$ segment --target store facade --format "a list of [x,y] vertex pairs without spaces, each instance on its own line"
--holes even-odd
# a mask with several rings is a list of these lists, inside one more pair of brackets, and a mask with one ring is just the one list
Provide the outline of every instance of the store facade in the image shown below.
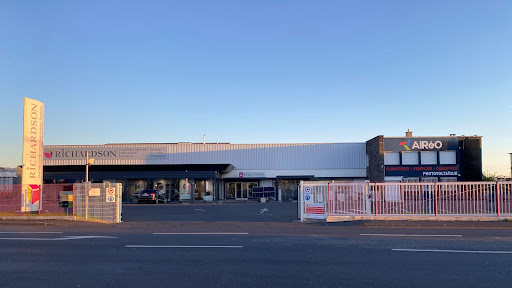
[[413,137],[409,130],[404,137],[385,137],[381,135],[362,143],[313,143],[267,144],[191,143],[145,144],[65,145],[44,145],[44,182],[49,183],[73,183],[85,181],[85,167],[87,151],[95,161],[89,168],[89,180],[93,182],[123,183],[123,201],[135,203],[139,191],[146,189],[157,189],[165,192],[168,201],[207,201],[228,199],[245,200],[269,197],[284,201],[297,201],[299,181],[322,180],[326,181],[419,182],[458,181],[482,181],[481,136],[463,136]]
[[379,136],[367,141],[368,161],[368,180],[377,182],[381,181],[394,182],[446,182],[469,181],[482,181],[482,167],[481,136],[461,136],[413,137],[412,132],[408,131],[405,137],[389,137]]
[[61,182],[72,183],[85,181],[85,160],[87,152],[96,161],[89,168],[89,180],[93,182],[123,183],[123,200],[127,202],[135,202],[139,191],[146,189],[157,189],[165,192],[168,201],[206,201],[227,199],[242,200],[256,199],[264,195],[271,195],[275,198],[285,201],[297,200],[299,180],[319,180],[364,181],[366,174],[366,150],[365,143],[306,143],[284,144],[176,143],[168,144],[117,144],[95,145],[45,145],[44,150],[44,182]]

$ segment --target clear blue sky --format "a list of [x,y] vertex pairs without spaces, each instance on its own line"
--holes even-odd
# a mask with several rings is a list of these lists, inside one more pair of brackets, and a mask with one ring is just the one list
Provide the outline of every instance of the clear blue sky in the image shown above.
[[363,142],[377,135],[402,136],[407,129],[414,131],[414,136],[483,135],[484,171],[510,176],[512,93],[512,1],[172,1],[125,1],[0,1],[0,120],[2,124],[0,147],[0,166],[14,167],[21,164],[23,96],[45,102],[45,144],[95,144],[137,142],[201,142],[204,134],[208,142],[255,143],[322,142]]

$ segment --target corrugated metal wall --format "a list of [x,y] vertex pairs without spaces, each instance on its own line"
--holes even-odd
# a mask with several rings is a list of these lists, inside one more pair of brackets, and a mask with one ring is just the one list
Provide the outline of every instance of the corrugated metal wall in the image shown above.
[[[300,143],[298,144],[131,144],[115,145],[111,144],[105,145],[46,145],[44,149],[100,148],[129,147],[138,148],[167,147],[168,154],[165,158],[155,159],[148,159],[148,157],[140,159],[97,159],[94,165],[130,165],[153,164],[232,164],[237,169],[258,170],[281,169],[365,169],[367,164],[366,143]],[[53,160],[44,159],[44,165],[85,165],[85,159],[71,160]]]

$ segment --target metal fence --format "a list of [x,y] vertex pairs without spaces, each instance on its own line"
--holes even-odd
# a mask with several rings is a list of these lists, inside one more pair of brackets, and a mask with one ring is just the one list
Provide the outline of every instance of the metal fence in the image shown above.
[[308,219],[324,219],[330,216],[473,216],[507,217],[512,216],[512,182],[449,182],[427,183],[380,183],[358,182],[344,183],[313,181],[303,181],[299,186],[299,216],[301,220]]
[[73,184],[43,184],[41,198],[38,202],[38,211],[26,212],[21,211],[21,207],[23,191],[22,190],[23,188],[21,184],[2,184],[0,187],[0,215],[5,216],[27,216],[31,215],[54,216],[72,216],[72,203],[68,203],[62,199],[61,195],[66,194],[71,194],[73,189]]
[[121,207],[122,197],[122,183],[88,183],[78,183],[74,184],[74,195],[75,203],[74,216],[79,220],[93,221],[111,223],[117,223],[121,222],[122,206]]

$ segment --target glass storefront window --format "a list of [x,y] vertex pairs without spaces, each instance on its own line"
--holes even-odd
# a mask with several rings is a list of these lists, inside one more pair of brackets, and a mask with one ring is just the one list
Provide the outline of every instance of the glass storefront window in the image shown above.
[[307,178],[279,178],[278,181],[278,189],[281,189],[281,196],[283,201],[287,201],[298,200],[298,186],[301,180],[308,181],[310,180]]
[[213,194],[213,180],[211,179],[193,179],[195,180],[194,189],[195,200],[205,200],[205,196],[207,196],[206,200],[207,198],[211,196],[212,198]]
[[192,200],[192,196],[194,185],[194,179],[184,178],[186,179],[180,179],[179,182],[179,192],[180,194],[179,199],[180,201],[185,200]]
[[146,188],[146,180],[128,180],[126,190],[125,201],[128,201],[137,203],[138,201],[138,193]]
[[235,191],[236,191],[235,187],[235,183],[227,183],[226,196],[226,198],[235,198]]
[[153,189],[158,190],[164,193],[165,193],[165,198],[168,200],[170,200],[170,189],[169,180],[163,179],[156,179],[154,180],[149,180],[146,189]]
[[252,192],[254,187],[258,187],[258,182],[236,182],[234,183],[226,183],[226,199],[231,198],[240,199],[240,200],[252,198]]

